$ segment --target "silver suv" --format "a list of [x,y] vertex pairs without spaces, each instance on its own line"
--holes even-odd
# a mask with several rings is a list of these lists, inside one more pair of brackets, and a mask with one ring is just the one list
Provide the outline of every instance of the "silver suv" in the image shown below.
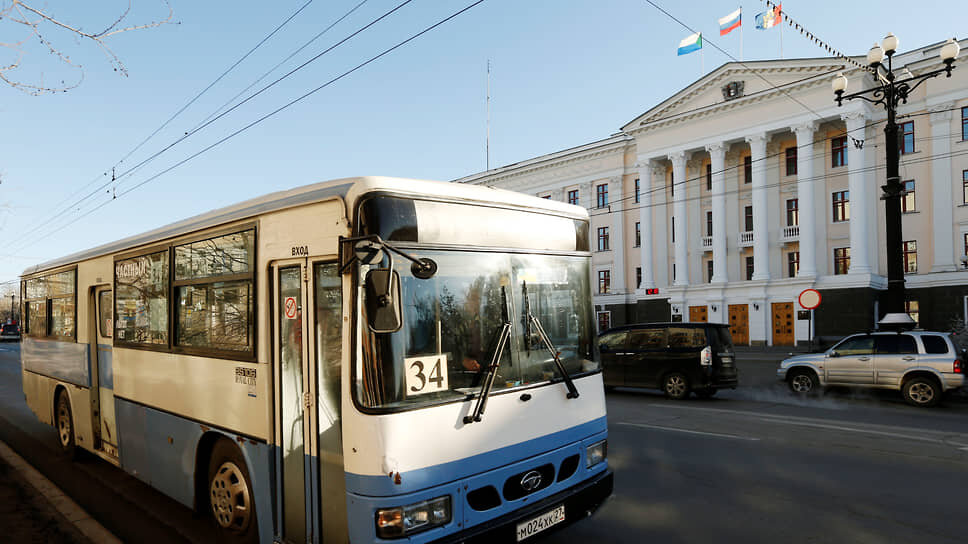
[[787,383],[792,391],[799,394],[813,393],[828,385],[839,385],[900,390],[906,401],[915,406],[935,406],[944,392],[964,386],[966,382],[964,357],[947,333],[919,331],[861,334],[848,336],[825,352],[791,357],[782,361],[777,372],[778,379]]

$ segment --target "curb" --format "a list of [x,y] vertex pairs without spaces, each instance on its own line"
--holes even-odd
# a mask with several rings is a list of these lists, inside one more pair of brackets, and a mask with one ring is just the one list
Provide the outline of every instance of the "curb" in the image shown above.
[[3,442],[0,442],[0,456],[30,484],[39,494],[43,496],[52,508],[58,512],[84,536],[92,542],[108,544],[121,544],[121,541],[94,519],[56,486]]

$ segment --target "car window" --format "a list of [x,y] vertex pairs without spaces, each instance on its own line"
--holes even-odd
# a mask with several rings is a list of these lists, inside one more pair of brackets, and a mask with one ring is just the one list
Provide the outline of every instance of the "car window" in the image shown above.
[[942,336],[936,335],[921,335],[920,337],[925,349],[925,353],[930,354],[947,354],[949,350],[948,344]]
[[627,331],[617,331],[619,332],[605,333],[599,339],[600,349],[614,351],[626,348]]
[[873,352],[874,339],[870,336],[857,336],[846,339],[832,349],[842,356],[870,354]]
[[670,348],[703,349],[707,344],[705,330],[702,328],[686,328],[670,327],[668,330],[668,345]]
[[881,354],[917,354],[918,352],[916,343],[913,337],[906,335],[901,335],[893,334],[891,335],[878,335],[874,336],[876,353]]
[[733,347],[730,330],[728,327],[710,327],[709,329],[710,342],[719,350]]
[[659,349],[667,347],[667,337],[665,328],[652,328],[650,329],[643,329],[631,331],[629,335],[629,346],[632,348],[647,349]]

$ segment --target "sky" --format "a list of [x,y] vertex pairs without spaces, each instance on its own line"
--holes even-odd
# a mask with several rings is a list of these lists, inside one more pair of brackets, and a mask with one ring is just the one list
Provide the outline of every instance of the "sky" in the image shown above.
[[[3,73],[27,83],[78,85],[65,92],[32,96],[0,83],[0,282],[15,280],[27,267],[270,192],[348,176],[373,175],[450,180],[485,170],[486,88],[490,87],[489,165],[493,168],[606,138],[629,121],[730,59],[713,45],[739,60],[741,38],[743,60],[775,59],[782,58],[823,57],[826,53],[786,25],[765,31],[754,29],[754,15],[766,9],[763,0],[652,1],[690,27],[685,28],[645,0],[487,0],[276,114],[192,158],[197,153],[474,2],[470,0],[414,0],[214,122],[184,137],[231,99],[347,13],[353,12],[243,95],[244,99],[399,5],[403,0],[276,0],[272,2],[171,0],[172,23],[117,34],[104,41],[126,68],[124,76],[95,43],[45,25],[38,27],[46,42],[82,68],[62,64],[21,25],[0,19],[0,43],[24,42],[18,69]],[[782,3],[786,14],[842,53],[861,55],[892,31],[905,51],[955,37],[968,19],[968,2],[928,0],[920,2],[801,0]],[[82,30],[105,29],[125,11],[127,1],[113,0],[85,3],[49,0],[46,11]],[[165,19],[169,10],[163,0],[135,0],[122,26]],[[743,30],[719,37],[717,19],[742,6]],[[692,30],[704,32],[703,52],[677,57],[675,48]],[[302,7],[298,14],[202,95],[198,94]],[[0,49],[0,66],[15,62],[17,51]],[[136,149],[169,119],[168,125]]]

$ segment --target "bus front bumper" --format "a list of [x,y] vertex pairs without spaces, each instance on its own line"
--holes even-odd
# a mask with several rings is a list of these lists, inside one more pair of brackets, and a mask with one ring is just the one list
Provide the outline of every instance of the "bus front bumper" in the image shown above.
[[580,520],[587,518],[611,495],[613,488],[613,474],[611,470],[606,470],[601,473],[564,491],[511,513],[432,542],[431,544],[451,544],[455,543],[478,544],[502,542],[517,542],[517,524],[530,520],[562,504],[565,508],[565,520],[525,540],[538,540],[538,535],[543,536],[549,534]]

